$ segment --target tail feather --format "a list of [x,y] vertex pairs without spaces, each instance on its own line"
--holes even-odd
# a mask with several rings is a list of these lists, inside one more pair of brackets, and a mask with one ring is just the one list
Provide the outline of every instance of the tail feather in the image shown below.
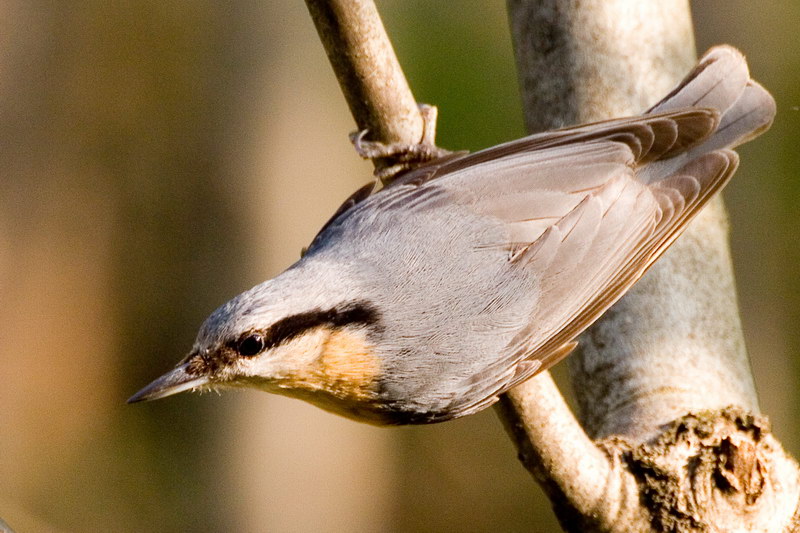
[[751,79],[745,58],[739,51],[725,45],[712,48],[685,79],[668,95],[649,110],[649,114],[669,112],[689,107],[713,108],[720,116],[719,126],[707,139],[678,156],[657,161],[643,170],[642,179],[651,183],[672,175],[690,161],[712,151],[735,147],[756,137],[769,128],[775,115],[776,109],[774,99],[761,85]]
[[734,105],[750,79],[748,67],[744,56],[732,46],[722,45],[710,49],[700,60],[696,66],[672,92],[650,109],[647,113],[660,113],[688,107],[705,107],[715,109],[722,115]]
[[759,84],[753,80],[749,80],[748,84],[731,109],[724,114],[719,126],[708,142],[707,150],[715,150],[721,148],[732,148],[749,141],[767,130],[772,123],[776,112],[776,104],[771,95]]

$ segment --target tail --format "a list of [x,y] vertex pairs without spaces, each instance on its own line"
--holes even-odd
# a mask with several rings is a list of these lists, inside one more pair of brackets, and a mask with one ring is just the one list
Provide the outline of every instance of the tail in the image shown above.
[[672,92],[646,112],[650,114],[661,114],[694,107],[713,109],[719,116],[719,125],[706,139],[678,156],[655,162],[645,169],[642,178],[651,183],[674,173],[690,162],[705,154],[727,148],[733,148],[758,136],[770,127],[776,112],[775,100],[760,84],[751,79],[745,57],[732,46],[722,45],[710,49],[701,59],[698,64]]

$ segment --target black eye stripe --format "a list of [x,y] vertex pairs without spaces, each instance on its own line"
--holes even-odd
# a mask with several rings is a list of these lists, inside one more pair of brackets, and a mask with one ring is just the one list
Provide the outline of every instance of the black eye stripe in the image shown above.
[[278,321],[268,328],[259,332],[250,332],[241,339],[234,340],[234,346],[238,346],[240,342],[256,333],[260,334],[263,341],[263,351],[279,346],[297,337],[308,330],[324,325],[336,328],[341,328],[350,325],[373,325],[378,323],[380,319],[379,314],[375,308],[363,302],[355,302],[343,307],[325,310],[317,309],[287,317]]

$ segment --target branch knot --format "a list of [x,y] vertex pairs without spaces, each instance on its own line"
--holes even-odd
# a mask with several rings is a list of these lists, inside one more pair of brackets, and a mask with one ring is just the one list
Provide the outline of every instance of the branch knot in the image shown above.
[[749,531],[773,531],[774,524],[786,524],[786,511],[790,517],[795,505],[777,510],[775,503],[776,494],[786,493],[777,500],[797,498],[798,482],[796,475],[787,483],[781,465],[787,461],[793,463],[773,438],[766,417],[748,412],[736,405],[722,409],[691,413],[664,426],[662,433],[648,442],[636,446],[614,436],[597,444],[609,454],[619,454],[640,485],[643,503],[650,513],[652,528],[657,531],[729,531],[726,525],[736,529],[747,523]]

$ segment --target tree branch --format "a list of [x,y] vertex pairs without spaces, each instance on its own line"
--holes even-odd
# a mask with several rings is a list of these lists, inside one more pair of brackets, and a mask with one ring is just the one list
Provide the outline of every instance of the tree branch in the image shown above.
[[[581,339],[584,352],[572,356],[572,374],[581,407],[581,419],[592,438],[607,437],[594,444],[568,408],[547,372],[535,377],[501,398],[499,412],[520,452],[521,460],[547,490],[565,527],[571,531],[648,531],[655,527],[682,532],[722,524],[769,532],[789,525],[797,509],[800,480],[796,466],[771,435],[765,419],[748,413],[758,408],[740,328],[727,243],[727,224],[721,200],[714,202],[649,274]],[[685,0],[611,0],[607,2],[584,2],[577,0],[507,0],[529,127],[532,131],[640,112],[665,94],[694,64],[694,49],[688,5]],[[366,0],[306,0],[358,127],[371,130],[374,142],[412,144],[423,141],[424,125],[372,1]]]
[[[526,466],[538,480],[548,471],[544,484],[566,529],[577,531],[647,531],[656,526],[681,531],[722,525],[767,531],[787,526],[798,503],[798,468],[769,433],[765,419],[748,414],[759,409],[741,331],[727,239],[727,221],[721,199],[712,202],[670,250],[632,290],[581,337],[581,350],[570,358],[571,376],[581,410],[581,423],[611,459],[611,476],[593,493],[586,490],[587,474],[564,462],[555,466],[549,461],[565,458],[573,440],[588,440],[585,435],[570,428],[567,438],[559,438],[562,429],[511,431]],[[507,0],[528,128],[533,131],[639,113],[664,96],[694,66],[695,56],[689,6],[685,0],[583,2],[576,0]],[[534,379],[509,392],[501,413],[511,427],[537,428],[551,423],[548,411],[555,391],[543,387]],[[733,476],[740,480],[759,478],[757,494],[745,505],[739,499],[746,491],[744,481],[728,494],[720,480],[732,472],[718,468],[729,452],[750,465]],[[630,509],[629,474],[639,483],[638,512],[614,513]]]
[[[639,438],[657,431],[660,426],[694,409],[720,408],[732,404],[757,411],[757,402],[741,331],[727,240],[727,220],[719,198],[691,226],[689,230],[632,290],[581,339],[582,352],[571,357],[571,369],[580,404],[582,421],[593,437],[615,434]],[[578,122],[588,122],[641,112],[665,95],[694,66],[695,56],[689,8],[685,0],[631,2],[626,0],[592,3],[557,0],[509,0],[509,8],[528,125],[533,130]]]
[[[539,482],[553,503],[562,522],[573,516],[593,516],[593,526],[602,526],[600,530],[610,530],[614,523],[625,523],[635,529],[636,524],[647,525],[647,515],[639,504],[639,490],[636,481],[619,458],[610,456],[593,444],[575,419],[554,382],[549,372],[543,372],[501,397],[496,410],[517,447],[520,460]],[[574,524],[573,530],[584,531],[587,525],[582,521]],[[610,494],[614,495],[615,506],[604,505]]]
[[[389,145],[413,145],[422,142],[424,131],[424,124],[415,99],[409,87],[387,35],[373,0],[306,0],[307,6],[359,130],[369,130],[369,140]],[[389,167],[396,163],[392,158],[373,159],[377,170]]]

